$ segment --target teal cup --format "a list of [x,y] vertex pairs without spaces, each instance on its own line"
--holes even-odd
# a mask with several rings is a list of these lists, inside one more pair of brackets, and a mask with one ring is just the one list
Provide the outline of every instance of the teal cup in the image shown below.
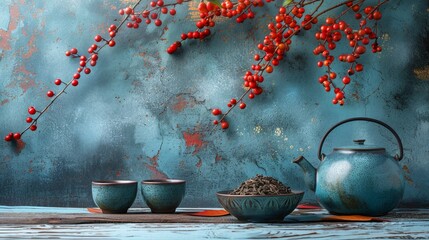
[[144,200],[147,205],[151,210],[152,213],[175,213],[176,209],[180,204],[185,194],[186,182],[185,180],[171,179],[153,179],[151,180],[143,180],[141,183],[141,192]]
[[100,208],[103,213],[110,214],[117,214],[126,213],[131,206],[135,200],[137,193],[138,185],[136,181],[128,180],[110,180],[106,181],[92,181],[92,195],[94,203]]

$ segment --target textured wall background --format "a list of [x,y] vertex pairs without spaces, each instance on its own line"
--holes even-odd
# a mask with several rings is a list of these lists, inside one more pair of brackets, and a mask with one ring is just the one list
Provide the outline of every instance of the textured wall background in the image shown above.
[[[343,108],[331,104],[331,95],[325,93],[316,81],[322,70],[315,66],[317,59],[311,52],[315,44],[312,32],[296,37],[294,47],[286,59],[264,83],[265,91],[263,95],[248,104],[248,109],[231,114],[230,131],[209,134],[212,119],[210,108],[224,105],[230,98],[242,95],[241,76],[250,67],[257,44],[266,33],[266,25],[270,19],[265,11],[275,12],[275,3],[258,10],[254,21],[239,25],[227,20],[218,24],[212,37],[204,42],[189,42],[178,55],[170,56],[164,50],[184,32],[195,29],[191,12],[186,12],[187,6],[178,6],[178,16],[167,21],[169,26],[164,30],[152,27],[124,31],[117,39],[117,47],[102,51],[98,64],[89,77],[84,77],[77,88],[72,89],[56,103],[40,121],[38,131],[24,135],[25,145],[16,147],[0,140],[0,204],[16,205],[92,206],[91,181],[98,179],[144,179],[158,177],[182,178],[188,181],[188,190],[182,206],[218,206],[214,192],[236,187],[241,182],[258,173],[275,177],[296,189],[305,189],[301,170],[290,162],[301,153],[317,165],[316,151],[320,138],[331,125],[348,117],[365,116],[383,120],[395,128],[402,138],[405,149],[405,159],[401,161],[407,180],[403,204],[410,206],[429,206],[429,76],[429,10],[427,1],[391,1],[384,9],[381,25],[384,51],[380,55],[370,58],[365,55],[366,68],[364,73],[357,76],[347,91],[354,94]],[[104,32],[117,16],[118,6],[125,7],[134,1],[107,1],[95,0],[61,1],[3,0],[0,9],[0,135],[24,129],[27,106],[45,106],[48,100],[45,94],[47,90],[56,88],[52,81],[56,78],[68,79],[74,73],[77,63],[64,56],[64,51],[74,47],[83,50],[87,49],[96,34]],[[384,146],[394,155],[396,148],[394,140],[387,130],[368,123],[352,123],[336,130],[328,140],[325,153],[335,146],[350,144],[354,138],[367,138],[369,142]],[[314,194],[307,192],[304,200],[314,200]],[[139,194],[135,206],[144,206]]]

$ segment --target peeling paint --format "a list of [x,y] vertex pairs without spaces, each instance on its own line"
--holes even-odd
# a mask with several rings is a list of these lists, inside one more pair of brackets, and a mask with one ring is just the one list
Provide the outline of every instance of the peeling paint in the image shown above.
[[10,6],[9,10],[10,16],[9,24],[8,27],[7,31],[0,29],[0,49],[7,50],[11,50],[11,44],[10,46],[11,37],[11,33],[17,28],[19,20],[20,20],[19,3]]
[[258,125],[259,126],[257,126],[253,129],[255,133],[259,134],[262,130],[262,127]]
[[180,95],[176,97],[176,102],[172,107],[172,108],[175,112],[179,112],[183,111],[186,107],[188,103],[188,101],[181,95]]
[[21,151],[25,148],[26,144],[22,139],[21,139],[14,141],[15,145],[14,143],[14,148],[15,152],[19,154],[20,152],[21,154]]
[[0,102],[0,106],[2,106],[8,103],[9,101],[9,99],[5,99]]
[[6,86],[9,88],[15,88],[17,84],[22,90],[24,94],[28,89],[29,89],[36,86],[35,80],[33,79],[34,73],[31,72],[26,69],[25,66],[21,65],[22,66],[17,66],[14,70],[15,76],[16,74],[16,79]]
[[157,168],[146,163],[145,162],[145,167],[149,170],[151,171],[152,175],[151,177],[155,179],[169,178],[168,177],[168,176],[159,170]]
[[203,136],[202,134],[197,132],[193,133],[189,132],[182,132],[185,143],[187,148],[192,147],[194,147],[194,150],[192,154],[194,155],[200,151],[200,150],[208,143],[202,140]]
[[407,165],[404,165],[402,168],[406,174],[405,173],[404,178],[410,185],[413,184],[414,184],[414,182],[410,176],[411,173]]
[[202,165],[202,159],[199,159],[195,166],[198,168],[200,168]]
[[284,129],[280,128],[276,128],[274,134],[275,136],[279,137],[283,134],[282,131]]
[[417,78],[421,80],[429,80],[429,65],[424,66],[426,67],[417,68],[413,70],[414,73],[416,77]]
[[38,49],[37,48],[35,45],[34,41],[36,36],[34,35],[32,35],[27,45],[28,46],[28,50],[24,55],[23,53],[23,58],[26,59],[30,58],[35,52],[37,52]]

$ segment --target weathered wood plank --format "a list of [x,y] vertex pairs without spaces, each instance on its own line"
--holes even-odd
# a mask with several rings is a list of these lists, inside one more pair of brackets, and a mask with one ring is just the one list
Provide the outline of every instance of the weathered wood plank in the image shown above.
[[429,234],[428,221],[414,221],[412,222],[384,222],[336,223],[331,222],[325,223],[317,223],[259,224],[248,223],[232,224],[199,224],[193,223],[189,224],[177,223],[164,224],[160,223],[137,223],[115,224],[89,224],[71,225],[67,224],[55,225],[0,225],[0,238],[13,239],[18,237],[21,239],[82,239],[86,238],[97,239],[183,239],[187,240],[194,239],[429,239]]
[[[36,209],[32,208],[27,211],[25,208],[21,208],[18,212],[17,208],[13,211],[8,211],[0,208],[0,224],[79,224],[102,223],[240,223],[237,219],[231,216],[215,217],[201,217],[186,215],[186,212],[194,212],[201,211],[201,209],[179,209],[177,214],[151,214],[148,209],[131,209],[128,214],[98,214],[90,213],[81,209],[77,209],[75,214],[70,209],[58,208],[40,208]],[[397,222],[423,220],[429,220],[429,209],[396,209],[382,219]],[[285,218],[285,222],[311,222],[320,221],[322,217],[330,216],[327,212],[323,210],[296,210]]]

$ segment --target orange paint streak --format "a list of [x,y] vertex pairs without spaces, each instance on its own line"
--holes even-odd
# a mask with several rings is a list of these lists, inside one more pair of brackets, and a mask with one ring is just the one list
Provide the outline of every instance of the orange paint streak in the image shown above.
[[165,175],[165,174],[161,172],[155,167],[148,164],[145,164],[146,168],[150,170],[152,173],[152,178],[157,179],[164,179],[169,177]]
[[0,106],[2,106],[9,102],[9,99],[5,99],[0,102]]
[[[37,86],[36,85],[35,80],[29,77],[34,75],[34,74],[26,69],[25,66],[19,66],[14,69],[14,73],[17,77],[16,76],[17,79],[6,86],[9,88],[14,88],[18,84],[22,90],[24,94],[29,88]],[[20,75],[24,75],[25,76],[20,76]]]
[[25,147],[26,143],[20,139],[21,140],[16,140],[15,143],[15,152],[19,154]]
[[9,11],[10,15],[10,19],[7,31],[0,29],[0,49],[7,50],[11,50],[11,44],[10,46],[11,37],[11,33],[17,28],[20,17],[19,8],[19,3],[10,6]]
[[208,143],[202,140],[203,135],[201,133],[195,132],[197,133],[183,132],[183,137],[185,141],[186,147],[194,147],[193,155],[194,155],[200,151],[200,150]]
[[31,57],[37,50],[37,48],[34,43],[35,37],[35,35],[32,35],[27,45],[28,45],[28,49],[27,53],[23,54],[23,58],[26,59]]
[[152,164],[152,166],[157,167],[158,167],[158,161],[157,163],[158,159],[158,154],[150,158],[149,159]]
[[185,98],[181,95],[176,97],[177,102],[172,106],[172,108],[175,112],[179,112],[183,111],[186,107],[188,103]]
[[200,168],[202,165],[202,161],[200,158],[196,165],[197,168]]

